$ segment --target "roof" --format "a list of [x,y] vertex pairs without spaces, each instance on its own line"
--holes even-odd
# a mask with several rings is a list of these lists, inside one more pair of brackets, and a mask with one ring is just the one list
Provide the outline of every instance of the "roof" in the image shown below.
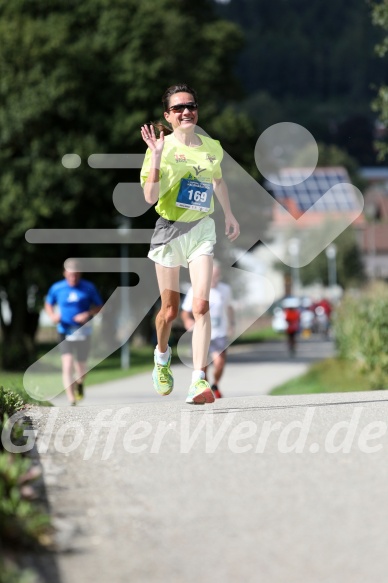
[[360,176],[366,180],[370,182],[379,181],[388,181],[388,167],[362,167],[359,171]]
[[340,218],[345,215],[353,221],[363,222],[363,218],[358,216],[360,212],[360,206],[357,191],[352,184],[346,169],[342,167],[318,167],[309,177],[306,168],[284,168],[276,175],[272,175],[271,179],[266,182],[266,188],[282,206],[274,205],[274,222],[281,224],[287,224],[291,221],[288,213],[295,219],[299,219],[308,225],[321,223],[325,218]]

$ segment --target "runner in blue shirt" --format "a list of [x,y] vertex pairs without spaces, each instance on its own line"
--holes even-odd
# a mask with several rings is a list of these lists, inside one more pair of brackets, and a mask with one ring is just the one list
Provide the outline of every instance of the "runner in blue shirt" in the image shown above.
[[[59,347],[61,354],[63,383],[71,405],[75,405],[77,400],[83,398],[84,394],[83,385],[86,374],[86,365],[89,352],[92,329],[90,320],[101,310],[103,302],[94,284],[89,281],[81,279],[80,264],[74,260],[65,261],[64,279],[53,284],[49,289],[44,308],[54,324],[56,324],[60,342]],[[55,310],[56,305],[60,311]]]

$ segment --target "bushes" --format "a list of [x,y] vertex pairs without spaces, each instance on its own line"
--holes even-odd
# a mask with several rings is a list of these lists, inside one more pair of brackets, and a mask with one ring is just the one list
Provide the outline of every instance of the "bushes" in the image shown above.
[[41,511],[39,505],[27,499],[23,490],[23,486],[37,477],[37,473],[32,471],[30,461],[22,456],[3,453],[0,457],[0,534],[7,546],[12,545],[34,546],[44,541],[49,523],[49,517]]
[[0,583],[37,583],[37,577],[32,571],[28,570],[24,570],[22,571],[17,567],[11,564],[9,564],[0,559]]
[[347,294],[343,300],[338,310],[335,325],[336,342],[340,357],[350,360],[365,373],[371,389],[381,389],[388,388],[388,285],[379,283],[355,295]]
[[17,411],[23,408],[24,404],[23,399],[15,392],[0,386],[0,426],[4,415],[10,416]]
[[[25,548],[40,549],[51,543],[49,517],[42,509],[35,499],[38,495],[30,484],[40,475],[39,467],[30,465],[32,461],[20,454],[12,454],[5,451],[0,439],[0,544],[6,557],[0,559],[0,583],[33,583],[37,581],[36,574],[32,571],[20,570],[14,562]],[[0,386],[0,435],[8,418],[25,406],[28,396],[22,391],[16,392]],[[16,423],[13,428],[12,441],[14,442],[22,437],[23,429],[22,424]]]

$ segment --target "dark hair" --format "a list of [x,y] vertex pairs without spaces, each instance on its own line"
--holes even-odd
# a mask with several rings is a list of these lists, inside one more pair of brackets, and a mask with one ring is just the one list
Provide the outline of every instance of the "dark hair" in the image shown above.
[[[162,101],[165,113],[169,109],[170,97],[175,94],[183,92],[191,94],[193,97],[195,102],[198,103],[197,94],[195,90],[188,85],[184,83],[180,83],[169,87],[163,94]],[[168,135],[172,133],[172,129],[160,122],[150,122],[159,132],[163,131],[164,135]]]
[[166,90],[162,98],[162,102],[164,107],[164,111],[168,111],[169,108],[170,98],[174,94],[183,92],[191,94],[193,96],[196,103],[198,102],[196,91],[192,89],[189,85],[183,83],[181,84],[173,85]]
[[163,132],[165,136],[169,135],[169,134],[173,133],[173,130],[159,121],[154,121],[156,122],[151,121],[150,123],[154,128],[160,135],[160,132]]

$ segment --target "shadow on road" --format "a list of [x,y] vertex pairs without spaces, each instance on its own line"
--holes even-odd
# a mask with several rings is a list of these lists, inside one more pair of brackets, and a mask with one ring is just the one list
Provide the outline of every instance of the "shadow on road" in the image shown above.
[[[238,413],[250,411],[278,410],[301,409],[305,409],[309,407],[317,408],[318,407],[344,406],[349,405],[355,406],[376,403],[376,399],[361,399],[354,398],[342,401],[313,402],[300,402],[293,404],[291,403],[275,405],[277,404],[269,405],[265,404],[261,405],[253,405],[237,406],[229,405],[225,407],[220,406],[207,410],[199,409],[185,409],[185,412],[190,412],[190,414],[200,414],[201,416],[205,414],[216,415],[227,415],[231,413]],[[287,395],[295,400],[300,397],[300,395]],[[378,403],[388,402],[388,399],[378,399]],[[235,397],[231,399],[228,399],[229,403],[232,399],[241,399],[241,397]],[[281,398],[276,396],[270,396],[274,399]],[[332,398],[333,394],[332,392],[329,397]],[[351,396],[356,396],[351,392]]]

